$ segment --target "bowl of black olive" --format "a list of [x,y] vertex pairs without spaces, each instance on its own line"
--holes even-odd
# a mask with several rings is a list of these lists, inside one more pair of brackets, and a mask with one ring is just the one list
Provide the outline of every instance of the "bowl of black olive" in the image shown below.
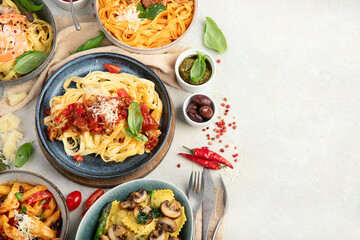
[[216,71],[216,65],[214,60],[211,55],[204,51],[199,49],[190,49],[183,52],[177,59],[175,66],[175,72],[177,81],[182,88],[186,91],[194,93],[196,92],[200,92],[207,88],[213,81]]
[[202,93],[197,93],[190,95],[185,101],[183,106],[183,110],[184,116],[186,120],[191,126],[198,127],[202,127],[206,126],[215,118],[216,110],[216,105],[214,101],[209,95]]

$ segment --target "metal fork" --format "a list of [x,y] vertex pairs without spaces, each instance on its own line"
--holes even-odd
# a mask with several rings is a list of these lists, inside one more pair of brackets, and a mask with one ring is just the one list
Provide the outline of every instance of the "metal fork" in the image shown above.
[[203,199],[204,191],[203,185],[204,183],[204,179],[200,171],[192,171],[189,182],[187,193],[193,213],[193,235],[192,239],[195,239],[195,226],[196,216],[201,205]]

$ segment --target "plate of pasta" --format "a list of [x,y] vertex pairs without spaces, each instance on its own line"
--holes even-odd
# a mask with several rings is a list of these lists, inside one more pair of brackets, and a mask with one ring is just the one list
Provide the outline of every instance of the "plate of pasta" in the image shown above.
[[55,51],[56,33],[56,28],[54,19],[49,9],[46,5],[45,1],[39,0],[33,0],[34,5],[29,6],[33,11],[28,10],[28,8],[24,7],[20,1],[16,0],[2,0],[0,3],[0,79],[0,85],[8,85],[19,84],[31,80],[42,72],[50,61]]
[[32,172],[12,170],[0,173],[0,194],[1,198],[0,211],[0,236],[5,239],[37,239],[41,240],[58,239],[65,239],[68,229],[69,215],[64,196],[61,193],[57,187],[45,178]]
[[129,180],[144,176],[155,168],[165,155],[172,139],[171,131],[174,119],[170,99],[164,86],[161,81],[151,70],[141,63],[131,58],[121,55],[109,53],[97,53],[83,56],[73,60],[58,69],[50,78],[45,85],[38,100],[36,108],[36,126],[39,142],[44,154],[53,166],[63,174],[73,180],[89,186],[110,187]]
[[102,240],[107,239],[111,240],[116,239],[138,239],[142,240],[149,239],[165,239],[169,240],[192,239],[192,220],[193,218],[191,208],[188,199],[181,189],[165,181],[154,179],[139,179],[119,185],[106,193],[88,210],[80,224],[76,234],[76,240],[87,239]]
[[189,31],[193,23],[196,16],[198,5],[198,0],[94,0],[94,7],[98,22],[107,37],[112,43],[129,51],[145,54],[158,53],[164,52],[168,50],[180,41]]

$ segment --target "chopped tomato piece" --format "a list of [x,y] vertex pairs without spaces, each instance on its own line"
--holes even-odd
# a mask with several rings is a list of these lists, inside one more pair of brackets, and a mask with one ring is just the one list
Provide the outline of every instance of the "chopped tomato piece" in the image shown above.
[[130,96],[124,88],[119,89],[117,91],[117,95],[120,97],[129,97]]
[[73,156],[73,159],[77,162],[79,163],[83,161],[83,157],[80,155],[77,155]]
[[71,111],[75,110],[77,105],[76,103],[73,103],[68,105],[68,109]]
[[51,209],[51,208],[47,202],[43,204],[43,208],[46,209]]
[[31,205],[31,204],[36,202],[39,201],[53,197],[53,194],[49,191],[45,190],[47,191],[43,191],[37,192],[31,195],[30,196],[27,200],[27,203]]
[[156,129],[160,126],[159,125],[153,117],[149,114],[150,109],[146,104],[142,103],[140,103],[141,113],[143,117],[142,130],[143,131],[145,132],[150,130],[152,129]]
[[66,117],[70,114],[70,110],[66,108],[62,111],[62,115],[65,117]]
[[121,67],[111,64],[105,63],[104,65],[108,72],[113,73],[119,73],[121,69]]
[[80,107],[77,109],[77,114],[80,115],[83,113],[84,113],[84,109]]

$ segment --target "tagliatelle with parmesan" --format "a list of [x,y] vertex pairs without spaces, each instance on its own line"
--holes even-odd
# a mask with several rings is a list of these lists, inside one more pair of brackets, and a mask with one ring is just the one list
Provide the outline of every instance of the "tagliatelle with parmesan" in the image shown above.
[[23,16],[16,4],[10,0],[2,0],[0,6],[0,24],[1,22],[0,31],[0,81],[4,81],[13,80],[18,78],[22,75],[13,70],[17,59],[21,54],[30,51],[40,51],[49,54],[52,46],[53,36],[53,28],[49,23],[38,18],[35,13],[32,14],[34,18],[34,22],[29,22],[24,15]]
[[[162,133],[158,129],[163,107],[161,100],[158,94],[155,90],[155,84],[151,81],[139,78],[133,75],[125,73],[118,74],[98,71],[90,73],[84,77],[71,77],[64,82],[65,93],[61,96],[57,96],[51,99],[50,106],[49,116],[44,118],[44,123],[48,128],[48,135],[50,140],[58,140],[63,142],[66,153],[71,156],[95,154],[100,156],[106,162],[111,161],[120,162],[124,161],[127,157],[151,151],[158,143],[158,136]],[[141,107],[141,113],[143,117],[142,133],[148,137],[148,142],[140,142],[126,134],[125,130],[129,128],[127,121],[127,114],[128,108],[131,102],[138,102]]]
[[166,9],[158,14],[153,20],[149,19],[140,19],[137,9],[137,5],[141,1],[132,1],[134,2],[129,4],[124,0],[99,0],[99,7],[98,14],[101,22],[108,32],[113,35],[116,39],[125,44],[133,47],[142,48],[158,48],[169,44],[183,35],[190,25],[193,19],[194,13],[194,0],[169,0],[166,4]]

